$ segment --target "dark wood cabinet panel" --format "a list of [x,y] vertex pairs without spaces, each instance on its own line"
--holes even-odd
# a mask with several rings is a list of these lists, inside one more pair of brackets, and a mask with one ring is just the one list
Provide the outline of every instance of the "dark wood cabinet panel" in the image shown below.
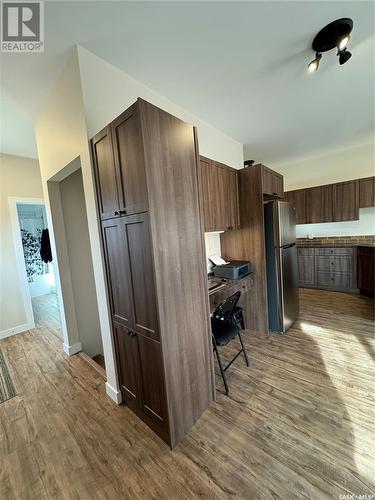
[[358,283],[357,285],[360,290],[360,293],[374,298],[375,292],[375,248],[369,247],[358,247],[358,258],[357,256],[358,264]]
[[106,220],[102,222],[103,243],[106,260],[107,281],[108,283],[111,307],[112,319],[121,325],[132,327],[134,322],[133,313],[133,302],[132,285],[130,265],[127,239],[126,234],[124,218],[118,218]]
[[120,207],[122,214],[132,214],[147,211],[148,205],[146,178],[139,119],[137,103],[113,120],[111,125],[115,164],[118,178],[118,187]]
[[229,230],[233,229],[237,229],[239,226],[239,215],[238,192],[238,177],[237,172],[228,168],[229,169],[225,169],[224,178],[225,176],[226,198],[226,226]]
[[126,230],[127,243],[132,281],[132,287],[134,307],[134,321],[132,325],[133,329],[137,332],[155,339],[159,339],[159,333],[156,303],[152,250],[150,235],[149,218],[148,214],[138,214],[140,215],[129,216],[124,219]]
[[357,179],[352,181],[337,183],[332,185],[333,205],[333,221],[337,222],[342,221],[359,220],[359,182]]
[[143,392],[142,403],[143,411],[151,418],[160,424],[166,422],[167,418],[166,400],[162,354],[160,343],[147,338],[142,335],[137,335],[139,350],[140,362],[143,385]]
[[367,178],[363,178],[359,180],[360,186],[360,199],[359,208],[366,208],[375,207],[375,177],[371,177]]
[[315,285],[315,260],[314,249],[308,249],[297,249],[298,274],[299,276],[299,286],[303,287],[309,285]]
[[283,177],[282,175],[262,165],[262,186],[263,194],[271,196],[277,198],[284,198],[284,194]]
[[291,191],[285,193],[285,201],[288,201],[295,208],[296,218],[296,224],[307,224],[307,205],[306,196],[307,190],[303,189],[299,190],[295,190]]
[[333,219],[333,200],[332,198],[333,194],[332,185],[324,185],[307,189],[305,197],[306,199],[306,223],[320,223],[331,222]]
[[134,410],[140,409],[142,406],[142,402],[141,385],[142,387],[141,370],[139,359],[138,344],[136,336],[129,329],[115,323],[113,323],[113,327],[117,352],[117,362],[122,394],[126,404]]
[[227,166],[204,157],[200,157],[200,177],[205,232],[220,231],[224,231],[238,228],[239,226],[238,184],[237,171]]
[[93,164],[97,190],[97,194],[98,206],[101,219],[105,219],[119,215],[119,206],[120,206],[117,187],[117,183],[115,166],[113,154],[111,128],[107,126],[92,139],[91,144]]
[[[208,295],[198,180],[198,153],[195,128],[139,98],[136,104],[132,106],[92,141],[92,145],[97,188],[98,204],[102,220],[102,236],[118,372],[124,400],[140,418],[173,448],[191,428],[213,399],[214,391],[212,347],[209,329]],[[207,184],[213,182],[216,191],[226,192],[227,184],[222,167],[207,169]],[[225,212],[220,197],[216,197],[212,211],[213,225],[217,223],[217,214],[222,217]]]

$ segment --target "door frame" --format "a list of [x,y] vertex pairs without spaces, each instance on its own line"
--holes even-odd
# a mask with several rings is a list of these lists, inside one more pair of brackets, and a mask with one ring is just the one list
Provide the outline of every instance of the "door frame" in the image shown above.
[[[35,328],[35,323],[30,290],[27,278],[26,264],[25,264],[20,225],[17,210],[17,204],[41,205],[45,207],[45,202],[43,198],[13,197],[9,197],[8,199],[14,246],[17,264],[18,273],[21,290],[22,299],[26,317],[26,321],[25,325],[19,325],[23,327],[20,331],[24,331],[30,329]],[[16,326],[9,335],[13,335],[20,332]]]

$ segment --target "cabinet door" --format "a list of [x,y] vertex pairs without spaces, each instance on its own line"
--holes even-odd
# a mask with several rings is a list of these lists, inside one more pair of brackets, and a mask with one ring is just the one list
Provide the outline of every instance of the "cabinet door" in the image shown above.
[[375,281],[375,248],[358,247],[358,287],[362,293],[374,297]]
[[233,229],[237,229],[239,226],[239,214],[238,191],[238,181],[237,172],[231,169],[227,168],[224,173],[225,177],[225,186],[226,190],[225,195],[226,219],[226,228],[230,230]]
[[333,193],[333,221],[342,221],[359,220],[359,181],[356,180],[334,184],[332,185]]
[[296,224],[304,224],[308,223],[306,211],[306,194],[307,190],[303,189],[291,191],[285,193],[285,201],[288,201],[295,208],[296,218]]
[[138,341],[142,381],[142,404],[144,413],[152,419],[162,426],[166,424],[167,418],[167,411],[163,364],[162,352],[160,343],[141,335],[137,335]]
[[310,286],[315,284],[315,270],[314,249],[297,249],[298,270],[299,278],[299,286]]
[[283,198],[284,196],[283,179],[282,175],[262,165],[262,184],[263,194],[264,194],[279,198]]
[[118,184],[120,207],[122,214],[132,214],[147,211],[148,205],[146,178],[139,118],[136,103],[112,122],[111,126],[113,141],[114,157],[118,179]]
[[111,218],[119,214],[119,201],[116,176],[116,172],[113,154],[111,132],[111,128],[108,126],[97,134],[91,141],[92,154],[96,185],[97,196],[100,215],[101,219]]
[[132,285],[130,266],[127,241],[124,218],[108,219],[102,223],[102,230],[105,256],[108,286],[109,290],[112,319],[122,325],[131,327],[133,324],[133,308]]
[[201,181],[201,187],[205,232],[217,231],[226,229],[226,217],[224,204],[225,192],[224,168],[218,166],[218,164],[204,157],[200,157],[200,165],[201,173],[200,177]]
[[128,329],[113,322],[113,327],[117,357],[117,364],[123,398],[128,406],[134,409],[142,409],[142,377],[139,359],[139,355],[138,342],[136,336]]
[[360,199],[359,208],[366,208],[375,207],[375,177],[371,177],[367,178],[359,179],[360,187]]
[[139,333],[154,339],[159,339],[158,317],[157,315],[153,260],[150,234],[149,215],[145,213],[124,218],[126,233],[127,248],[130,265],[132,293],[134,308],[134,319],[132,327]]
[[332,190],[332,185],[325,185],[312,188],[306,190],[306,216],[308,223],[319,223],[332,222],[333,215]]

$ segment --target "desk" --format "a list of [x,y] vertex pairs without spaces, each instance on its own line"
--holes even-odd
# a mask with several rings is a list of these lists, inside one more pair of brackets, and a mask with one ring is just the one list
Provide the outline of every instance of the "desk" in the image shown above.
[[[218,278],[209,277],[209,283],[213,280],[219,282],[221,286],[214,289],[209,292],[209,296],[210,312],[212,314],[218,305],[226,299],[238,291],[244,294],[249,291],[253,287],[254,281],[254,273],[250,273],[250,274],[241,279],[237,280],[233,280]],[[241,304],[242,295],[240,301],[240,306]]]

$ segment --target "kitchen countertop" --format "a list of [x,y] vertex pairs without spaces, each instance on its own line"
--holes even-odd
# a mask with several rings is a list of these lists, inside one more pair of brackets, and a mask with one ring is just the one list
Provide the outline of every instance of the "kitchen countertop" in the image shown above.
[[375,244],[373,243],[346,243],[348,244],[343,243],[337,244],[331,243],[321,244],[323,243],[302,244],[298,244],[298,241],[297,243],[297,247],[300,248],[349,248],[364,247],[368,247],[375,248]]

